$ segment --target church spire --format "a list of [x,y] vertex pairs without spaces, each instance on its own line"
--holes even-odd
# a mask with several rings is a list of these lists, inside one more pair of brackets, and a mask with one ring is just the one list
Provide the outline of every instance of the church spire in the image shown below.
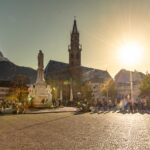
[[75,16],[74,19],[74,21],[72,33],[78,33],[77,25]]
[[81,50],[82,50],[81,46],[79,42],[79,32],[78,32],[76,19],[74,18],[73,28],[72,31],[70,40],[70,44],[68,48],[70,49],[68,49],[69,53],[69,63],[71,67],[74,66],[80,66],[81,64]]

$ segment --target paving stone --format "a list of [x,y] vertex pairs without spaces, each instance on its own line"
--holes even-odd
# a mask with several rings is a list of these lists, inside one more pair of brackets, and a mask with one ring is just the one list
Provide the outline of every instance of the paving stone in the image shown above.
[[25,150],[29,149],[34,150],[87,150],[150,150],[150,114],[138,114],[140,113],[132,114],[128,114],[114,113],[110,112],[105,114],[104,113],[96,114],[92,114],[88,113],[76,115],[73,113],[70,112],[66,113],[52,113],[36,114],[14,115],[8,115],[0,116],[0,150]]

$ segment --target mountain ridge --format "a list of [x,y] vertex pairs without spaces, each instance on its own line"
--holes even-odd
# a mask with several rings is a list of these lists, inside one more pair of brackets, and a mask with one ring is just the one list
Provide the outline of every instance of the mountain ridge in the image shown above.
[[8,80],[6,81],[11,81],[13,80],[15,76],[19,75],[23,75],[29,78],[29,84],[34,83],[35,83],[37,74],[37,71],[32,68],[23,66],[16,65],[16,64],[10,61],[5,57],[3,55],[1,51],[0,53],[0,80],[3,81]]

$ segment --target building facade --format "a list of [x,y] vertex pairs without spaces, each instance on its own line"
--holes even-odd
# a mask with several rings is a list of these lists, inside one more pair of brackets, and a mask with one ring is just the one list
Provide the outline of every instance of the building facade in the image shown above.
[[10,88],[12,85],[11,86],[11,81],[0,81],[0,103],[5,100],[7,95],[8,95]]
[[69,89],[72,89],[73,97],[74,100],[78,98],[78,93],[80,93],[80,87],[82,82],[89,81],[93,82],[95,78],[97,81],[95,82],[101,83],[105,81],[107,79],[111,78],[110,74],[107,71],[93,68],[86,67],[82,66],[81,61],[82,63],[81,55],[82,47],[80,43],[80,35],[77,27],[77,23],[76,19],[74,19],[72,31],[70,37],[70,44],[68,47],[69,59],[69,63],[57,62],[59,61],[51,60],[49,61],[45,69],[45,78],[46,80],[52,87],[55,86],[57,90],[58,96],[59,98],[60,92],[61,90],[63,94],[63,96],[62,96],[64,100],[68,100],[70,99],[70,95],[72,95],[70,91],[72,91]]
[[82,48],[80,43],[79,42],[79,32],[78,32],[76,20],[74,20],[73,28],[71,33],[70,44],[68,47],[69,57],[69,69],[71,77],[76,80],[80,78],[81,74],[81,52]]
[[[137,99],[140,94],[140,89],[139,89],[141,81],[143,80],[145,75],[143,73],[135,71],[131,72],[126,70],[124,69],[123,69],[119,71],[115,77],[116,88],[117,92],[117,97],[120,98],[129,97],[131,94],[131,81],[132,83],[133,87],[132,91],[134,100],[135,99]],[[131,74],[132,72],[132,82],[131,79]]]

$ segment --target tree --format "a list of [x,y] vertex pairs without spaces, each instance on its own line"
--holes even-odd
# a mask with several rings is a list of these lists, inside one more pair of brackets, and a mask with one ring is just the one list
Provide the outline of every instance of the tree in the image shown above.
[[81,85],[81,89],[82,99],[88,99],[86,100],[91,101],[92,97],[92,89],[89,83],[86,82]]
[[116,95],[116,88],[115,83],[113,79],[109,79],[107,80],[100,86],[100,90],[103,96],[106,96],[107,98],[110,97],[113,99],[115,99]]
[[15,77],[12,83],[12,88],[11,86],[10,91],[7,97],[8,104],[9,103],[14,107],[12,108],[16,109],[17,113],[22,112],[24,111],[28,104],[27,97],[28,99],[28,89],[27,85],[28,81],[29,81],[27,77],[23,75],[19,75],[15,76]]
[[80,108],[81,111],[85,112],[89,111],[89,109],[92,104],[92,90],[90,84],[87,82],[85,82],[81,84],[81,91],[80,95],[77,96],[79,97],[78,100],[77,106]]
[[150,74],[147,74],[143,80],[141,81],[140,88],[140,96],[146,96],[150,97]]

